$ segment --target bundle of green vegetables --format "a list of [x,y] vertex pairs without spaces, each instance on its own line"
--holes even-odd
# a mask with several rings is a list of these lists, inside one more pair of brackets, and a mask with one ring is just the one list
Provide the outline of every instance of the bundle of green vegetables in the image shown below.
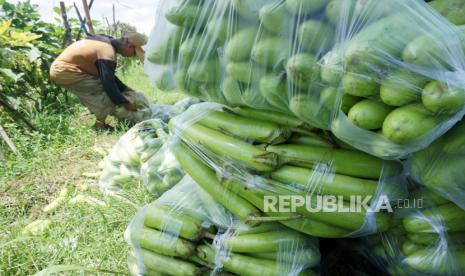
[[408,202],[410,206],[404,206],[405,210],[394,222],[389,230],[377,236],[371,236],[362,241],[357,242],[359,249],[367,251],[373,257],[377,259],[380,266],[387,267],[391,275],[422,275],[426,274],[443,275],[461,275],[465,268],[464,264],[465,256],[465,211],[446,199],[427,189],[419,188],[411,194]]
[[168,136],[166,126],[163,122],[157,119],[152,119],[137,124],[133,127],[119,139],[103,162],[102,173],[101,172],[99,183],[101,190],[107,193],[120,192],[134,183],[134,181],[140,181],[140,173],[141,165],[149,160],[164,144]]
[[317,275],[311,268],[318,265],[320,258],[317,239],[306,236],[276,223],[270,222],[263,223],[258,226],[249,226],[237,221],[232,214],[227,211],[204,191],[191,179],[187,177],[153,203],[146,206],[134,217],[125,234],[126,240],[131,244],[131,253],[129,260],[133,273],[171,275],[207,275],[211,273],[232,275]]
[[[463,27],[457,28],[448,21],[461,25],[460,15],[465,12],[463,0],[436,0],[429,4],[414,0],[381,1],[377,0],[233,0],[220,1],[209,0],[171,0],[162,2],[160,13],[165,16],[158,17],[147,47],[146,71],[157,87],[163,90],[182,91],[195,97],[234,106],[241,106],[278,111],[296,116],[305,122],[320,128],[332,130],[336,136],[352,146],[381,158],[396,159],[425,147],[441,135],[463,115],[465,100],[463,76],[465,65],[459,61],[465,59]],[[448,18],[437,14],[434,9]]]
[[151,119],[138,123],[119,139],[108,156],[102,163],[102,173],[100,179],[100,185],[103,190],[108,192],[119,191],[134,184],[134,181],[138,181],[142,180],[149,193],[155,196],[159,196],[178,182],[184,174],[168,148],[164,146],[168,138],[167,122],[172,118],[184,112],[189,106],[201,102],[197,99],[189,98],[185,98],[172,105],[165,105],[151,104],[149,108]]
[[[183,170],[189,175],[218,202],[244,222],[259,220],[269,216],[288,227],[309,235],[320,237],[332,237],[361,236],[387,230],[389,223],[389,213],[373,211],[385,199],[390,204],[405,196],[401,165],[393,161],[385,161],[356,150],[343,149],[325,139],[321,132],[300,127],[306,125],[298,119],[289,115],[246,108],[231,109],[221,105],[212,103],[203,103],[192,106],[184,113],[170,121],[171,132],[182,141],[173,142],[172,149]],[[296,205],[294,210],[281,211],[265,210],[265,198],[282,196],[308,198],[308,204]],[[325,197],[331,196],[340,200],[339,211],[331,211],[328,206],[315,212],[312,208],[318,208],[317,202]],[[366,199],[366,208],[342,212],[342,208],[348,209],[357,197]]]

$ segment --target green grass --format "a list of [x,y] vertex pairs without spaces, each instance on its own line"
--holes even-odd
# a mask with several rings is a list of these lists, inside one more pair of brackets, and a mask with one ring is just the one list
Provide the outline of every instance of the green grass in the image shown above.
[[150,83],[149,77],[145,74],[144,70],[143,65],[136,63],[127,68],[123,71],[118,72],[118,76],[122,82],[129,86],[137,91],[141,91],[151,100],[157,103],[164,104],[173,104],[186,96],[181,93],[169,92],[165,92],[155,89]]
[[[47,268],[52,268],[56,265],[74,265],[81,266],[97,274],[103,273],[98,271],[109,271],[127,274],[126,259],[128,247],[122,236],[131,219],[140,207],[154,199],[149,197],[140,183],[129,190],[126,198],[121,198],[104,196],[99,190],[98,179],[87,174],[99,172],[98,164],[103,158],[98,148],[109,150],[118,139],[127,129],[119,124],[117,131],[110,133],[96,132],[91,129],[93,118],[81,105],[70,105],[66,112],[48,112],[34,115],[32,120],[43,132],[27,132],[11,122],[3,125],[23,156],[18,157],[8,153],[6,161],[0,163],[0,275],[30,275]],[[181,94],[159,92],[152,89],[147,78],[144,74],[141,66],[134,66],[120,76],[122,80],[130,86],[145,93],[151,99],[160,103],[172,103],[183,97]],[[22,233],[26,225],[39,219],[52,221],[49,228],[41,234],[34,236]],[[65,201],[54,211],[46,213],[42,209],[54,200],[65,186],[71,191]],[[72,204],[69,200],[77,197],[91,198],[101,204],[85,202]],[[65,275],[82,275],[82,270],[76,268]],[[1,150],[7,152],[6,146],[0,143]],[[72,97],[72,101],[77,102],[76,98]]]

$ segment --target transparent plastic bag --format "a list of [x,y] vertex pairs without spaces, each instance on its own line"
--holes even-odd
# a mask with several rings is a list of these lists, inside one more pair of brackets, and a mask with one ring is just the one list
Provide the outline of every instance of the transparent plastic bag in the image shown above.
[[124,191],[124,189],[129,187],[135,182],[140,181],[140,173],[141,165],[149,160],[150,157],[162,147],[168,136],[166,126],[163,122],[157,119],[153,119],[138,123],[122,136],[114,146],[104,161],[101,175],[99,180],[99,184],[102,191],[106,193],[116,193]]
[[376,236],[369,237],[359,244],[365,244],[364,250],[376,260],[380,267],[386,267],[392,275],[423,275],[427,274],[438,275],[463,275],[465,252],[465,211],[458,206],[428,189],[420,188],[413,191],[408,201],[404,202],[403,209],[399,211],[389,230]]
[[[299,119],[289,116],[274,116],[273,112],[253,110],[250,114],[247,108],[233,109],[214,103],[202,103],[192,106],[185,112],[169,121],[170,131],[179,141],[172,142],[172,150],[185,172],[189,175],[216,200],[243,222],[269,217],[288,227],[312,236],[332,238],[364,236],[384,231],[389,227],[390,213],[398,200],[406,197],[406,189],[402,165],[394,161],[385,161],[356,150],[343,149],[323,138],[324,133],[317,129],[307,130],[305,134],[293,132],[293,126],[300,125]],[[268,119],[256,119],[259,114]],[[281,200],[287,200],[287,205],[281,205]]]
[[352,0],[273,0],[269,1],[231,0],[218,1],[212,0],[166,0],[159,3],[155,25],[147,46],[146,72],[160,89],[182,91],[195,97],[232,106],[245,106],[293,114],[311,125],[332,130],[339,139],[363,151],[382,158],[397,159],[424,148],[443,134],[463,116],[465,103],[464,82],[465,63],[463,27],[455,27],[426,3],[416,0],[370,1]]
[[125,237],[134,253],[129,259],[132,270],[143,274],[151,271],[171,275],[219,275],[230,273],[238,275],[295,275],[304,270],[309,275],[316,275],[310,268],[316,266],[319,262],[320,257],[317,239],[305,236],[275,223],[264,223],[259,226],[251,227],[241,222],[216,201],[189,177],[185,176],[182,181],[154,202],[142,208],[132,220],[125,233]]
[[145,187],[152,194],[156,196],[160,196],[180,181],[184,175],[182,168],[166,144],[165,144],[146,162],[141,166],[141,177]]
[[409,161],[410,169],[412,175],[417,181],[436,193],[451,201],[465,210],[465,121],[461,121],[442,137],[427,148],[412,155]]
[[133,91],[129,91],[124,93],[125,96],[132,100],[137,109],[135,112],[127,111],[124,107],[120,106],[116,107],[114,115],[121,120],[125,120],[130,123],[133,124],[147,120],[152,119],[158,119],[167,122],[170,118],[175,116],[180,113],[186,109],[191,105],[200,101],[190,98],[183,99],[173,105],[168,105],[151,103],[141,92]]

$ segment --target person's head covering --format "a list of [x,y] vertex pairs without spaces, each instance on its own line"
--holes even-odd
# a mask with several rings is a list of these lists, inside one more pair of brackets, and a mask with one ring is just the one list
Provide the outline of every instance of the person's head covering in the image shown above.
[[145,52],[142,47],[144,45],[147,43],[147,39],[146,36],[136,32],[131,32],[133,33],[128,33],[126,36],[128,42],[135,46],[136,55],[142,60],[144,60],[145,54]]

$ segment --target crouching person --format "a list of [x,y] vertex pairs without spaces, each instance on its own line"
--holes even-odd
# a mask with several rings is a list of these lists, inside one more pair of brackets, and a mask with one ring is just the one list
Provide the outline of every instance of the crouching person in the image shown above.
[[[146,44],[146,38],[140,34],[136,33],[131,33],[124,37],[119,39],[115,39],[111,37],[96,35],[91,35],[85,39],[75,42],[65,49],[56,59],[52,64],[50,70],[50,76],[53,82],[61,86],[75,94],[86,107],[97,117],[94,126],[95,129],[104,129],[108,128],[106,121],[108,115],[113,115],[118,118],[118,114],[122,114],[137,111],[136,104],[134,98],[138,98],[145,105],[149,104],[145,97],[140,93],[133,91],[116,77],[115,72],[117,66],[116,61],[116,54],[120,54],[124,57],[132,57],[137,56],[143,60],[144,58],[144,52],[141,46]],[[123,108],[126,112],[114,112],[118,109]]]

